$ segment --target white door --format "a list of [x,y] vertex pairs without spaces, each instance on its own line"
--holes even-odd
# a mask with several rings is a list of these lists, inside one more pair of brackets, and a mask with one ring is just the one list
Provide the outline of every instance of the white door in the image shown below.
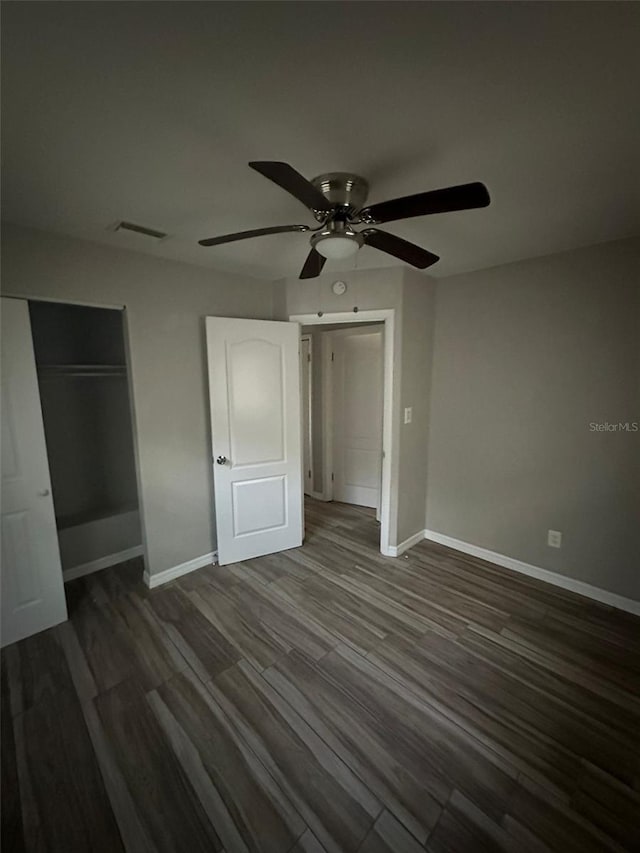
[[219,563],[226,564],[300,546],[303,538],[299,348],[299,325],[295,323],[208,317],[206,321],[217,535]]
[[2,618],[1,641],[4,646],[53,626],[67,619],[67,613],[38,385],[27,301],[2,297],[1,303],[2,359],[1,405],[2,409],[1,459],[2,601],[1,612]]
[[311,395],[312,383],[312,366],[311,337],[303,336],[300,340],[300,350],[302,398],[302,430],[303,452],[303,477],[305,494],[311,494],[313,490],[312,439],[312,399]]
[[363,328],[333,333],[333,497],[337,501],[371,507],[379,507],[381,482],[383,402],[383,346],[382,331]]

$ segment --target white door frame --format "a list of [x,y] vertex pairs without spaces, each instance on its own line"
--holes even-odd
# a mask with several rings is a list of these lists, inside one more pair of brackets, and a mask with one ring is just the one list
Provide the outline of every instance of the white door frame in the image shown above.
[[322,451],[323,469],[323,487],[322,500],[327,501],[333,501],[333,432],[332,428],[333,418],[333,379],[331,366],[333,349],[332,332],[326,332],[321,337],[322,349],[322,431],[323,447]]
[[[304,441],[308,441],[309,453],[310,489],[313,493],[315,485],[315,471],[313,453],[313,407],[312,403],[313,399],[313,337],[307,333],[300,336],[300,342],[304,341],[308,342],[308,352],[309,358],[306,364],[301,366],[301,371],[307,370],[307,385],[308,393],[306,397],[302,394],[302,390],[304,386],[303,376],[301,376],[301,398],[303,407],[306,407],[308,412],[308,432],[306,436],[303,436],[303,455],[304,453]],[[306,471],[303,470],[303,482],[306,482]]]
[[[393,556],[391,549],[391,490],[393,479],[392,462],[394,458],[393,452],[396,441],[393,428],[393,402],[394,380],[393,371],[395,336],[395,309],[383,309],[352,312],[302,314],[290,315],[288,320],[298,323],[302,326],[317,325],[380,322],[384,322],[384,377],[383,400],[383,447],[380,519],[381,525],[380,552],[385,555]],[[323,488],[325,500],[330,500],[332,496],[330,470],[327,477],[327,464],[331,457],[331,446],[327,447],[328,435],[324,429],[324,457]],[[323,355],[325,367],[328,352],[329,361],[331,350],[325,344]],[[326,377],[323,389],[323,405],[326,405],[327,381]],[[325,377],[330,372],[325,370]]]

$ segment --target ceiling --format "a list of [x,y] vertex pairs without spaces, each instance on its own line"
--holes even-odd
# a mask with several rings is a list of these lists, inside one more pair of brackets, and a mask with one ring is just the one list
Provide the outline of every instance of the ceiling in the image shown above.
[[[355,171],[370,180],[370,203],[452,184],[483,180],[493,196],[490,208],[414,219],[384,227],[442,256],[429,274],[443,276],[640,233],[640,113],[637,90],[640,79],[640,3],[170,2],[4,2],[3,7],[3,216],[6,220],[206,266],[271,279],[297,275],[308,251],[308,234],[285,234],[206,249],[197,245],[198,238],[277,224],[314,223],[300,203],[247,167],[248,160],[286,160],[309,178],[326,171]],[[107,230],[121,218],[169,233],[160,244]],[[400,263],[367,246],[349,263],[363,269]]]

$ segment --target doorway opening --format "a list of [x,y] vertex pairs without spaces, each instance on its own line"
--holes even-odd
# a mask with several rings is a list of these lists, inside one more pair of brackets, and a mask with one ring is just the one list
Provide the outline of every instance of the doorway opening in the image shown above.
[[337,514],[328,511],[317,513],[317,500],[327,504],[334,502],[336,510],[347,518],[374,517],[380,524],[380,551],[389,555],[391,491],[391,429],[393,361],[393,310],[321,315],[294,315],[288,318],[301,324],[301,371],[303,462],[303,477],[307,515],[311,512],[315,519],[330,519]]
[[29,301],[29,311],[61,563],[65,582],[143,555],[131,406],[125,345],[123,310],[83,306],[57,302]]

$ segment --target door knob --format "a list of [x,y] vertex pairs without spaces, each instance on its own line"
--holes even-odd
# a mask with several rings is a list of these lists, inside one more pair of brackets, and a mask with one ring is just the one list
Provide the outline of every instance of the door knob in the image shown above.
[[38,491],[38,495],[44,497],[48,496],[50,493],[49,489],[43,489]]
[[216,459],[217,464],[222,465],[223,465],[227,462],[227,458],[224,456],[218,456]]

